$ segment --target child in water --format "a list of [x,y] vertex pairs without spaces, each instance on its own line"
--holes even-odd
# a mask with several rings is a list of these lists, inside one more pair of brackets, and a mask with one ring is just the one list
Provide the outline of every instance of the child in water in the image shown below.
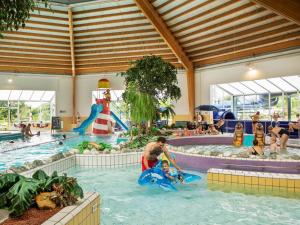
[[[175,181],[175,179],[176,177],[172,176],[171,175],[170,168],[169,164],[167,160],[162,160],[161,167],[162,165],[162,170],[164,173],[164,174],[169,180],[174,181]],[[178,178],[181,183],[183,183],[183,178],[179,173],[177,177]]]

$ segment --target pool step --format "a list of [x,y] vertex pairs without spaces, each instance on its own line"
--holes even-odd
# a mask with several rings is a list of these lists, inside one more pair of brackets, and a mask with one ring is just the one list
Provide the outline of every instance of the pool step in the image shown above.
[[213,190],[234,191],[252,194],[263,194],[279,196],[284,197],[293,197],[300,198],[300,175],[298,174],[267,173],[259,172],[246,171],[211,168],[207,172],[207,177],[208,187]]

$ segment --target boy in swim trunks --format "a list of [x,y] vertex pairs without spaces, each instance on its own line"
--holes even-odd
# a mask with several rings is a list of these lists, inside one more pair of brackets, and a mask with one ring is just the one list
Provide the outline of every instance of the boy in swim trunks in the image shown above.
[[151,142],[146,145],[145,150],[142,157],[142,163],[141,161],[142,167],[142,171],[152,168],[156,165],[158,161],[158,157],[164,152],[167,158],[178,171],[181,171],[181,169],[171,157],[170,154],[165,145],[166,141],[167,140],[163,137],[159,137],[156,142]]

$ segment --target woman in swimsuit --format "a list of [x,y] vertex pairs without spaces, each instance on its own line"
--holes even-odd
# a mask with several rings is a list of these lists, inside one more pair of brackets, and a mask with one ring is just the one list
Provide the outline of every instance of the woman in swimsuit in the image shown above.
[[271,125],[270,127],[269,125],[268,130],[271,135],[274,135],[280,139],[280,149],[282,150],[286,150],[288,138],[289,138],[289,131],[283,128],[279,127],[274,127],[274,129]]
[[262,147],[258,145],[258,142],[255,138],[253,141],[253,147],[250,148],[250,150],[249,148],[247,152],[253,155],[260,155],[260,156],[264,155],[264,152]]
[[260,113],[258,110],[255,114],[250,116],[250,117],[252,120],[252,131],[254,135],[256,131],[256,125],[259,121],[260,117]]

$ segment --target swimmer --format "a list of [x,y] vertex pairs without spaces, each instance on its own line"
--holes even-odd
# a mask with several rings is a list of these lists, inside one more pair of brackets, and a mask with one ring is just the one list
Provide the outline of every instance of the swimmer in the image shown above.
[[60,145],[63,145],[63,142],[61,141],[60,140],[58,144]]
[[142,171],[152,168],[156,165],[158,161],[158,157],[163,153],[165,154],[167,158],[178,171],[181,171],[181,169],[172,158],[166,146],[166,139],[163,137],[159,137],[156,142],[151,142],[146,145],[142,158],[141,162],[142,166]]
[[66,134],[63,134],[62,136],[65,141],[66,138]]
[[246,151],[252,155],[260,155],[260,156],[264,155],[264,152],[262,147],[258,145],[260,144],[259,143],[255,138],[253,141],[253,147],[250,148]]
[[[164,173],[164,174],[169,180],[174,181],[175,181],[175,179],[176,177],[172,176],[171,176],[169,164],[167,160],[162,160],[161,167],[162,165],[162,170]],[[182,183],[183,182],[183,178],[179,173],[177,177],[179,179],[178,180]]]

